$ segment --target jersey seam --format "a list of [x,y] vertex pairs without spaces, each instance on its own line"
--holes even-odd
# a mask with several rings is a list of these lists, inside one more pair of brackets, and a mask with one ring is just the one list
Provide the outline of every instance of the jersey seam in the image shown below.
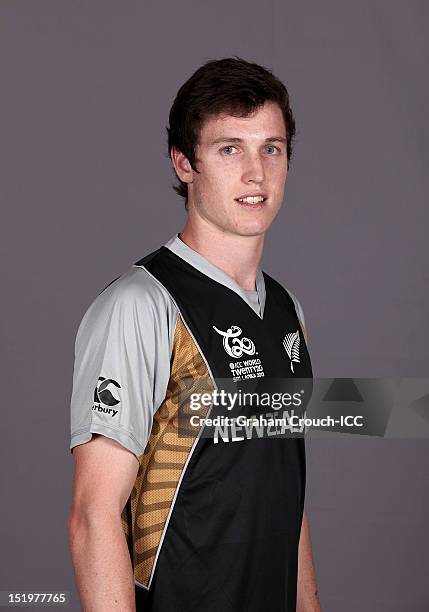
[[72,439],[78,435],[85,433],[95,433],[90,431],[93,425],[101,426],[113,431],[119,431],[124,433],[128,435],[138,446],[141,451],[144,452],[144,448],[137,438],[130,432],[126,429],[121,427],[117,427],[112,425],[108,425],[102,422],[94,422],[92,419],[88,426],[79,429],[74,431],[71,435]]
[[174,329],[172,332],[170,342],[170,364],[173,351],[174,341],[174,339],[176,332],[180,315],[180,314],[175,303],[174,305],[176,308],[176,320],[174,325]]

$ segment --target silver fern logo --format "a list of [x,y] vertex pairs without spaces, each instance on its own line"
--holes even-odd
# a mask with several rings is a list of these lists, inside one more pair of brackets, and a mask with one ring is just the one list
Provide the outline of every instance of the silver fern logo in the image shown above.
[[291,361],[291,370],[294,374],[293,363],[300,363],[299,350],[300,344],[300,340],[299,331],[286,334],[283,340],[283,345]]

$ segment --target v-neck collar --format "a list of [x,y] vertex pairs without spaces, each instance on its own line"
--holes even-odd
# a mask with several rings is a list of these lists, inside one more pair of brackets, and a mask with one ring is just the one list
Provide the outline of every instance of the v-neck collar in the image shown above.
[[260,267],[258,267],[256,277],[256,290],[258,294],[260,308],[260,312],[257,311],[245,291],[237,282],[199,253],[191,248],[180,239],[178,234],[175,234],[164,246],[169,249],[188,263],[210,278],[232,290],[242,298],[259,318],[263,319],[264,313],[266,296],[264,276]]

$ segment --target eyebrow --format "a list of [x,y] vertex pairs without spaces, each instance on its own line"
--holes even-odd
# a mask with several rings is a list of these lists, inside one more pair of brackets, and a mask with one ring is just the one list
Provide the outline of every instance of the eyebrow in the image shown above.
[[[210,142],[209,144],[212,145],[219,143],[226,142],[235,142],[239,143],[244,142],[243,138],[222,136]],[[277,136],[273,136],[265,139],[265,142],[278,142],[287,143],[287,139],[285,137]]]

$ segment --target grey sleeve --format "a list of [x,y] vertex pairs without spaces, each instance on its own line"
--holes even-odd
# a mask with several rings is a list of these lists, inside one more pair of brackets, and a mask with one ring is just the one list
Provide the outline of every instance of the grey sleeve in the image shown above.
[[91,439],[93,433],[102,434],[117,441],[137,456],[143,454],[152,426],[152,418],[165,396],[170,373],[170,360],[173,335],[177,317],[172,302],[162,288],[141,269],[132,268],[98,295],[86,311],[81,321],[76,335],[72,393],[71,400],[71,440],[70,449]]

